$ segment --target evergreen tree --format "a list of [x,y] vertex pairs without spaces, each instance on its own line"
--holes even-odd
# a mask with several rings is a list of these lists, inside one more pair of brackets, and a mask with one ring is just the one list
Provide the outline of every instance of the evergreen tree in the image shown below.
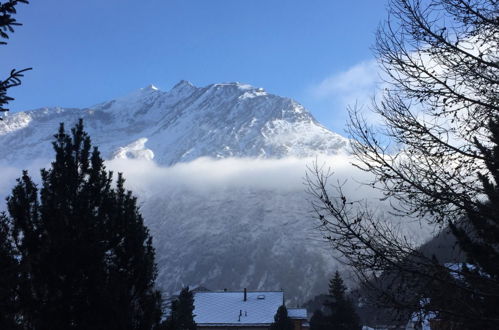
[[16,248],[15,258],[19,263],[19,290],[18,297],[20,309],[18,321],[26,329],[151,329],[157,326],[161,317],[160,296],[154,287],[156,272],[151,236],[144,225],[134,197],[123,188],[124,178],[119,174],[116,189],[112,184],[112,173],[106,171],[97,147],[91,151],[91,142],[80,121],[72,130],[71,136],[66,133],[62,124],[53,144],[56,154],[56,158],[50,169],[41,171],[42,182],[40,192],[25,171],[7,200],[9,216],[3,223],[9,223],[8,238],[13,241]]
[[274,317],[274,322],[270,325],[270,330],[291,330],[293,329],[293,325],[292,321],[288,316],[287,307],[286,309],[285,305],[281,305],[278,309]]
[[16,318],[18,315],[18,296],[17,292],[19,288],[19,263],[15,257],[16,255],[12,239],[11,227],[7,217],[2,214],[0,217],[0,329],[17,329]]
[[465,252],[468,258],[468,262],[480,268],[496,281],[499,280],[499,184],[499,117],[492,117],[489,122],[489,143],[483,142],[475,141],[477,148],[485,155],[484,160],[488,173],[486,174],[478,172],[477,175],[483,188],[485,198],[477,200],[474,204],[470,204],[467,208],[467,215],[469,222],[467,228],[451,223],[450,226],[457,239],[460,246]]
[[[499,295],[499,169],[499,117],[492,117],[489,122],[489,142],[487,147],[484,142],[474,141],[478,148],[485,156],[485,164],[489,174],[478,173],[478,178],[483,186],[484,198],[475,201],[474,205],[469,205],[467,209],[467,217],[466,226],[452,223],[448,225],[455,236],[460,247],[465,253],[468,263],[460,266],[458,270],[450,270],[455,281],[459,279],[467,290],[459,290],[459,300],[463,302],[453,309],[457,312],[469,306],[478,311],[478,317],[473,320],[459,320],[460,324],[470,329],[482,329],[488,327],[490,320],[494,320],[499,324],[498,318]],[[442,308],[438,305],[437,310]],[[445,305],[445,301],[440,305]]]
[[354,307],[352,301],[346,297],[346,287],[338,271],[336,271],[334,277],[330,280],[329,289],[330,299],[324,303],[328,309],[328,313],[326,316],[327,323],[329,324],[329,328],[341,330],[347,330],[360,329],[359,320]]
[[[0,2],[0,40],[5,40],[9,38],[9,33],[14,32],[14,26],[22,25],[12,16],[17,13],[16,6],[20,3],[28,4],[28,0],[10,0],[6,2]],[[31,70],[31,68],[28,68],[20,70],[13,69],[5,80],[0,80],[0,112],[5,112],[10,110],[4,107],[10,101],[14,99],[6,94],[9,88],[21,85],[21,81],[20,79],[25,71]],[[5,45],[7,41],[0,41],[0,45]],[[1,116],[0,120],[2,120]]]
[[[16,254],[12,238],[11,225],[9,219],[2,214],[0,217],[0,329],[16,329],[16,319],[19,313],[18,306],[19,265]],[[16,6],[21,3],[28,4],[28,0],[10,0],[6,2],[0,2],[0,45],[8,44],[5,40],[9,39],[9,34],[14,32],[14,26],[22,25],[13,17],[17,12]],[[7,95],[8,89],[20,85],[24,72],[32,68],[27,68],[22,70],[13,69],[7,78],[0,80],[0,112],[5,112],[9,110],[4,106],[14,99]]]
[[310,320],[310,329],[313,330],[330,330],[330,326],[329,326],[327,318],[321,310],[316,310],[313,314]]
[[175,330],[176,328],[176,317],[178,308],[177,307],[177,300],[172,300],[174,301],[171,301],[170,309],[170,313],[167,318],[161,325],[160,329],[163,330]]
[[329,295],[333,297],[333,299],[337,301],[341,301],[345,300],[346,288],[342,279],[338,271],[336,271],[333,278],[329,280]]
[[189,287],[186,287],[181,290],[179,297],[176,300],[172,301],[171,308],[171,312],[163,327],[169,330],[196,330],[196,324],[194,321],[194,299],[192,291],[189,291]]

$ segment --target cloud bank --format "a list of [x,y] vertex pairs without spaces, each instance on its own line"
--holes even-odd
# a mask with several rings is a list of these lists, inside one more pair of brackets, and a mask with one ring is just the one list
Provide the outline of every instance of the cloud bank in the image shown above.
[[381,76],[381,72],[375,60],[367,60],[359,63],[342,72],[334,74],[324,79],[310,88],[310,92],[312,96],[320,100],[326,100],[338,104],[344,108],[355,105],[368,105],[373,97],[377,94],[382,84]]
[[108,169],[123,173],[127,181],[127,185],[130,189],[152,193],[158,192],[167,188],[180,187],[196,190],[202,192],[208,192],[214,189],[239,188],[290,191],[302,191],[306,189],[305,178],[307,171],[315,162],[324,166],[325,169],[330,168],[334,173],[333,181],[348,182],[347,189],[357,193],[364,188],[366,197],[374,195],[367,190],[373,190],[360,184],[368,180],[370,175],[357,169],[351,165],[352,158],[347,155],[335,155],[335,156],[316,158],[298,158],[292,157],[277,159],[232,158],[222,159],[200,158],[190,162],[177,164],[170,167],[162,167],[151,161],[122,159],[107,162]]
[[[430,236],[433,230],[430,226],[401,218],[395,218],[385,213],[389,208],[389,201],[381,201],[381,193],[366,183],[372,180],[372,174],[361,171],[352,165],[353,158],[347,155],[335,155],[321,158],[297,158],[291,157],[279,159],[231,158],[223,159],[200,158],[186,163],[179,163],[169,167],[161,166],[150,160],[118,159],[106,162],[107,169],[115,173],[122,172],[126,180],[125,186],[136,195],[146,218],[155,219],[161,216],[167,218],[180,210],[185,213],[192,208],[197,210],[196,214],[205,214],[208,219],[216,214],[221,217],[229,215],[225,213],[237,204],[238,212],[245,208],[246,216],[251,217],[252,212],[260,208],[267,209],[268,214],[277,214],[284,210],[295,216],[306,214],[313,221],[314,215],[311,203],[312,196],[306,193],[307,187],[305,177],[309,168],[316,163],[325,170],[331,170],[334,174],[329,180],[331,196],[336,196],[335,186],[341,185],[344,193],[349,200],[364,201],[383,219],[396,226],[401,225],[401,233],[406,233],[417,242],[422,242]],[[0,179],[0,196],[2,200],[0,210],[6,210],[5,198],[9,195],[15,183],[15,179],[21,176],[21,170],[13,167],[3,167]],[[30,174],[36,182],[40,182],[39,172],[40,164],[32,164]],[[198,221],[195,225],[203,228],[203,221]],[[161,225],[153,221],[155,228]]]
[[[150,160],[120,159],[106,161],[106,167],[115,173],[122,172],[126,180],[126,186],[141,198],[146,198],[151,195],[160,194],[166,190],[179,188],[192,190],[202,193],[209,193],[214,190],[233,189],[231,188],[289,191],[306,191],[305,177],[308,169],[316,162],[326,169],[330,168],[335,174],[331,182],[347,182],[346,189],[357,197],[372,197],[377,195],[372,189],[360,183],[369,181],[369,174],[360,171],[351,165],[352,158],[347,155],[336,155],[327,157],[311,158],[298,158],[292,157],[277,159],[232,158],[221,159],[201,158],[185,163],[179,163],[169,167],[161,166]],[[0,196],[3,200],[11,191],[17,178],[21,175],[23,169],[3,166],[0,178]],[[34,163],[27,167],[35,182],[39,182],[39,169],[48,166],[50,161]]]

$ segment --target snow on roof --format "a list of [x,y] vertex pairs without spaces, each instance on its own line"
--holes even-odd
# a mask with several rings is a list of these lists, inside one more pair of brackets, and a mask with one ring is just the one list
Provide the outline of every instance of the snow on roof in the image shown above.
[[274,320],[274,316],[279,306],[283,305],[283,292],[247,292],[247,301],[244,301],[244,292],[241,291],[233,292],[196,292],[194,295],[194,312],[196,324],[206,326],[239,325],[270,325]]
[[307,310],[303,308],[291,308],[287,309],[288,313],[288,317],[294,319],[307,319]]

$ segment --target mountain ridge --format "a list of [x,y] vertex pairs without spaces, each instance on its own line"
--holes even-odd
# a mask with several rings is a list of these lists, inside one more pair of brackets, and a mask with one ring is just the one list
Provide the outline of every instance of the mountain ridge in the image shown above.
[[[153,234],[158,266],[158,284],[165,293],[173,292],[188,284],[202,284],[213,289],[231,288],[237,290],[246,287],[251,290],[285,290],[288,300],[297,303],[327,288],[327,279],[337,265],[326,248],[311,219],[307,197],[300,183],[306,168],[305,160],[318,156],[347,153],[348,140],[320,125],[306,109],[294,100],[267,93],[264,89],[240,83],[226,83],[197,87],[186,81],[181,81],[166,93],[151,85],[124,96],[83,109],[53,107],[12,114],[0,123],[0,158],[5,165],[22,167],[41,158],[45,161],[36,164],[46,164],[54,157],[51,143],[61,121],[70,129],[79,118],[83,118],[86,130],[105,159],[125,165],[124,174],[128,185],[138,196],[145,222]],[[125,170],[132,168],[144,176],[152,176],[154,171],[171,171],[184,163],[197,168],[200,174],[208,177],[215,166],[226,166],[217,172],[224,173],[249,159],[273,163],[286,160],[301,159],[298,170],[288,179],[272,183],[273,174],[251,177],[266,185],[247,185],[230,176],[230,185],[212,185],[208,182],[202,182],[203,188],[169,182],[176,175],[153,177],[155,187],[148,186],[143,177],[131,178]],[[288,176],[287,165],[277,168]],[[188,180],[194,174],[181,172]],[[213,166],[206,169],[206,158]],[[241,173],[255,173],[251,168]]]
[[[348,144],[348,140],[320,125],[306,109],[294,100],[267,93],[263,89],[240,83],[211,84],[205,87],[197,87],[184,80],[176,84],[171,90],[164,92],[151,85],[121,97],[86,108],[63,108],[59,107],[43,108],[12,114],[0,123],[0,143],[7,146],[13,146],[19,154],[14,155],[6,148],[0,151],[0,159],[14,164],[19,159],[29,159],[40,155],[40,150],[49,151],[41,145],[51,138],[60,121],[64,121],[69,127],[79,118],[83,118],[88,131],[106,159],[111,159],[118,150],[141,139],[148,138],[145,147],[153,152],[155,161],[162,165],[170,165],[203,157],[223,158],[232,157],[280,158],[288,156],[305,157],[343,152]],[[53,125],[49,130],[44,128]]]

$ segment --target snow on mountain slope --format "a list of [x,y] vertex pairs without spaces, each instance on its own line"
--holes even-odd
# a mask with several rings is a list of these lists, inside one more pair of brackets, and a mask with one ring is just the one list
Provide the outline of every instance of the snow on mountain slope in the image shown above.
[[[235,177],[220,185],[202,184],[204,189],[158,177],[146,182],[138,172],[150,172],[146,164],[153,161],[163,167],[174,168],[183,173],[182,178],[189,178],[190,164],[197,164],[198,171],[207,177],[229,175],[231,168],[243,162],[255,167],[258,159],[285,163],[289,159],[346,153],[348,140],[322,127],[303,106],[292,100],[267,93],[262,89],[238,83],[215,84],[200,88],[182,80],[171,91],[163,92],[151,85],[120,98],[83,109],[67,108],[45,108],[9,115],[0,125],[0,163],[23,168],[36,161],[50,161],[53,157],[51,142],[61,121],[69,128],[82,117],[87,131],[106,159],[125,165],[113,170],[123,170],[133,190],[139,197],[144,218],[154,237],[159,270],[158,283],[166,292],[172,292],[187,284],[201,284],[214,289],[228,289],[272,290],[285,289],[287,299],[303,302],[305,298],[327,288],[327,278],[337,266],[319,238],[310,219],[309,207],[303,185],[288,182],[301,183],[305,170],[305,162],[294,164],[297,169],[290,178],[272,184],[273,174],[259,175],[250,180],[266,182],[264,186],[249,184]],[[215,161],[209,166],[199,160],[201,156],[219,160],[225,164],[223,169],[215,170],[219,163]],[[140,184],[133,184],[135,176]],[[229,159],[240,159],[232,164]]]
[[157,258],[159,267],[158,282],[165,290],[170,292],[188,284],[199,284],[212,289],[221,289],[226,288],[234,290],[245,288],[253,290],[285,290],[287,299],[302,304],[307,296],[327,291],[327,281],[336,265],[331,255],[315,230],[309,214],[305,193],[298,191],[266,190],[231,187],[202,193],[192,189],[172,189],[169,193],[147,199],[142,206],[145,219],[160,219],[148,224],[156,240]]
[[0,125],[0,159],[9,164],[21,164],[26,161],[45,156],[51,149],[50,142],[59,122],[65,122],[69,127],[80,117],[84,119],[87,130],[106,158],[127,156],[123,149],[139,141],[144,141],[144,148],[153,152],[134,153],[134,157],[149,157],[153,155],[156,162],[165,165],[188,161],[204,156],[217,158],[238,157],[281,158],[287,156],[305,157],[320,154],[334,154],[346,148],[347,140],[321,126],[304,107],[293,100],[266,93],[263,89],[238,83],[214,84],[200,89],[185,81],[181,81],[171,91],[163,92],[151,85],[118,99],[102,103],[86,109],[57,108],[46,108],[9,115]]

